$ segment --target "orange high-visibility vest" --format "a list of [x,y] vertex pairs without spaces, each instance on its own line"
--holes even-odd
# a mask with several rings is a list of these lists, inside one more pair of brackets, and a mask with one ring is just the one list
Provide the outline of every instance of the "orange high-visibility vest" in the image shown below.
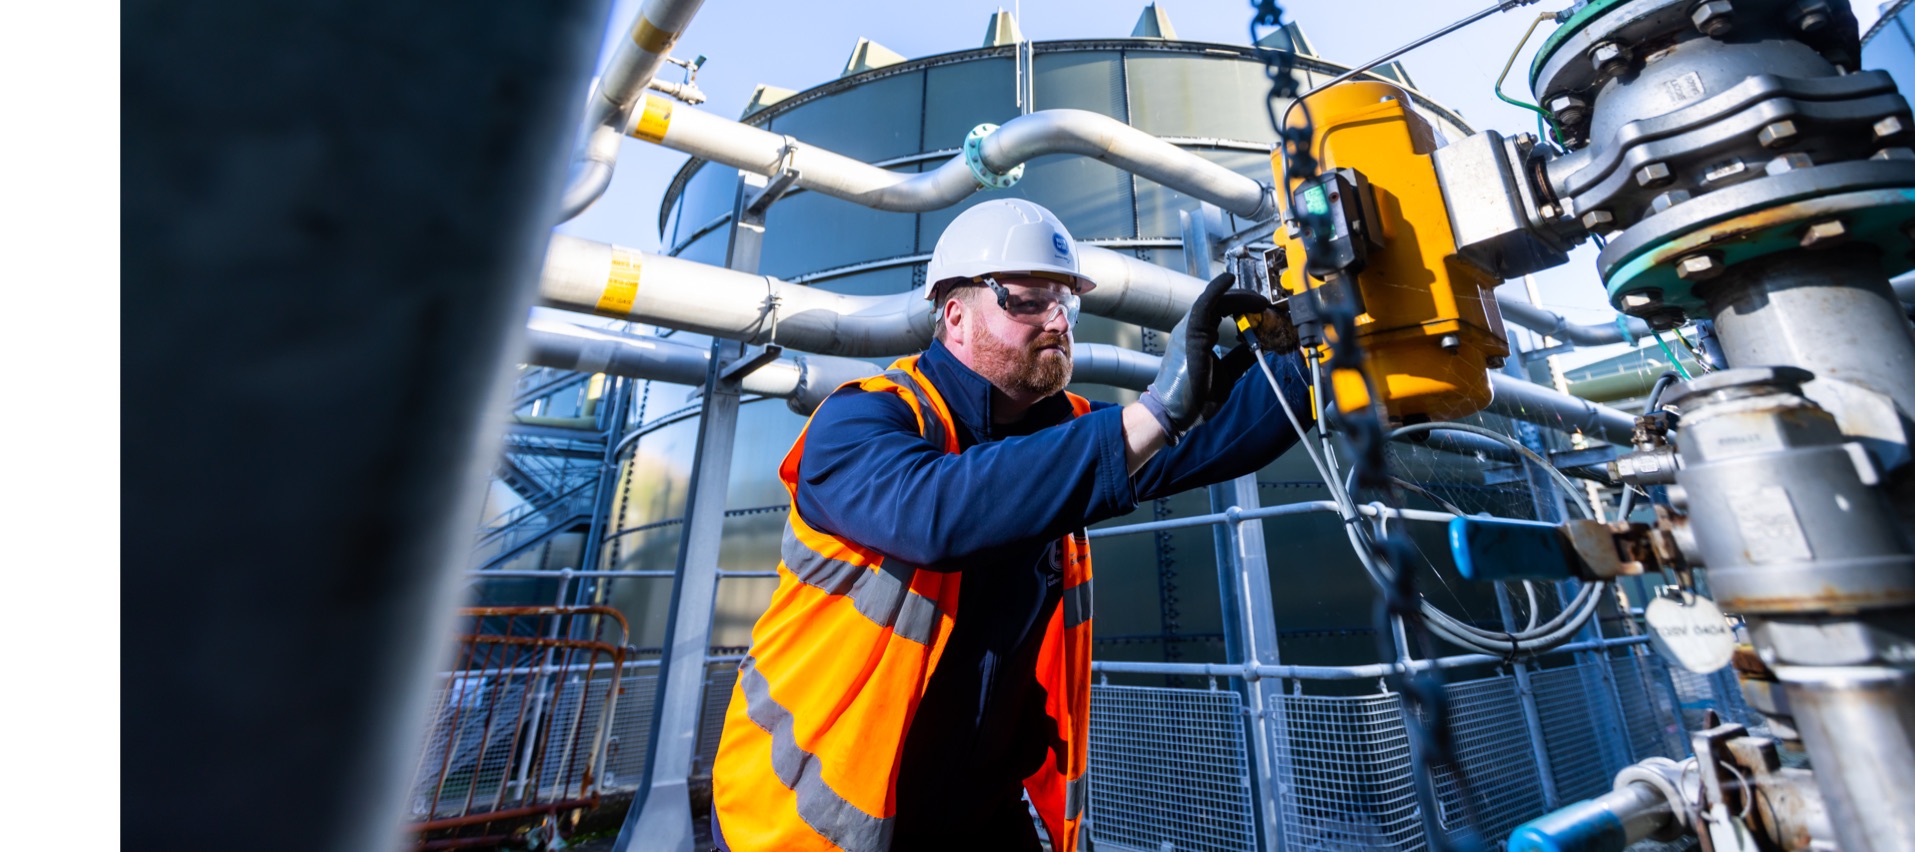
[[[883,555],[846,538],[814,529],[798,514],[795,495],[806,432],[802,432],[780,466],[780,476],[792,498],[778,569],[779,583],[768,608],[753,628],[751,649],[739,668],[713,770],[713,805],[724,839],[734,852],[769,850],[889,850],[895,811],[895,786],[907,731],[959,615],[961,573],[888,566]],[[1061,540],[1062,602],[1047,622],[1036,661],[1036,679],[1046,693],[1046,712],[1057,728],[1043,766],[1023,783],[1058,852],[1074,852],[1088,794],[1087,763],[1091,645],[1091,569],[1088,539],[1079,531]],[[947,453],[959,452],[955,424],[946,404],[910,356],[899,360],[884,374],[851,383],[866,391],[895,393],[911,407],[927,440]],[[1075,417],[1089,412],[1087,400],[1068,393]]]

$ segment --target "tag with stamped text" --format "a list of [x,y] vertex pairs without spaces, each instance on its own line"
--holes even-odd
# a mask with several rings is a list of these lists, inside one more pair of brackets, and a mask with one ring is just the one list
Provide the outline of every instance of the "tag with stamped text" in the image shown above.
[[1661,654],[1687,670],[1699,674],[1709,674],[1726,666],[1732,658],[1736,644],[1733,629],[1715,604],[1705,597],[1683,591],[1680,597],[1657,596],[1644,610],[1652,642]]

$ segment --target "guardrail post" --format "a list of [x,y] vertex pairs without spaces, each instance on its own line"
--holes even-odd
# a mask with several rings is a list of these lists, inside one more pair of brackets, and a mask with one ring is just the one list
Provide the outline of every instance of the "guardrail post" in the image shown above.
[[1256,474],[1252,473],[1208,488],[1213,511],[1225,512],[1227,521],[1215,529],[1221,601],[1225,615],[1226,648],[1230,662],[1244,664],[1246,676],[1240,680],[1252,757],[1252,793],[1257,806],[1257,825],[1262,849],[1283,851],[1280,813],[1277,750],[1280,744],[1272,729],[1281,727],[1280,711],[1272,706],[1271,698],[1281,692],[1281,680],[1254,676],[1254,666],[1280,664],[1267,554],[1261,519],[1242,519],[1241,511],[1261,507]]
[[[1532,685],[1530,664],[1527,660],[1513,659],[1512,667],[1525,727],[1538,766],[1539,782],[1545,806],[1551,809],[1558,807],[1560,803],[1553,776],[1553,771],[1541,725]],[[1494,590],[1504,629],[1512,632],[1515,628],[1515,620],[1507,589],[1503,583],[1495,583]]]
[[[689,783],[700,724],[727,485],[736,432],[740,394],[738,376],[724,377],[725,368],[743,355],[743,343],[715,338],[706,381],[674,589],[647,770],[615,845],[619,852],[642,850],[690,852],[694,842]],[[769,181],[764,177],[740,170],[728,252],[727,268],[749,272],[757,271],[764,228],[764,206],[752,204]]]

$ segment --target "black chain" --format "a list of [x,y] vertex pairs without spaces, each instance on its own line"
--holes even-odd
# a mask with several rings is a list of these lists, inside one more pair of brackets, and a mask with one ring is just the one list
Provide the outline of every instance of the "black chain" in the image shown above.
[[[1433,849],[1482,849],[1476,796],[1455,754],[1449,702],[1441,670],[1431,666],[1414,673],[1395,670],[1385,679],[1403,702],[1406,734],[1426,773],[1415,779],[1418,799],[1431,830],[1429,840]],[[1346,369],[1361,378],[1369,405],[1350,411],[1337,410],[1335,420],[1350,449],[1356,486],[1384,493],[1388,506],[1401,508],[1405,498],[1388,469],[1388,428],[1358,340],[1355,281],[1350,286],[1327,288],[1338,295],[1333,304],[1317,304],[1317,310],[1327,320],[1337,342],[1326,365],[1333,376]],[[1381,591],[1374,617],[1378,654],[1386,661],[1399,658],[1393,625],[1399,623],[1421,660],[1435,659],[1439,649],[1425,625],[1416,588],[1414,547],[1396,527],[1359,523],[1357,528],[1370,558],[1390,581]],[[1294,53],[1260,45],[1259,29],[1282,28],[1282,11],[1276,0],[1252,0],[1251,41],[1272,85],[1264,106],[1282,147],[1287,163],[1280,191],[1286,198],[1294,185],[1316,176],[1318,164],[1311,147],[1314,126],[1306,103],[1283,104],[1301,115],[1301,121],[1284,123],[1278,103],[1304,94],[1296,69]],[[1463,806],[1463,826],[1453,833],[1441,830],[1433,777],[1444,770],[1455,780]],[[1306,220],[1303,233],[1324,235],[1328,229]],[[1320,300],[1324,290],[1312,289],[1309,296]],[[1314,220],[1311,212],[1290,212]]]

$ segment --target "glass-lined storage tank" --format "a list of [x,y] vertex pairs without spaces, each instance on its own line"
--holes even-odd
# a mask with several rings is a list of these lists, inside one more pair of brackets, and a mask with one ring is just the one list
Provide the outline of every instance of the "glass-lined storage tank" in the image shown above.
[[[1077,239],[1183,271],[1180,212],[1197,210],[1197,200],[1092,159],[1054,155],[1032,161],[1015,187],[979,193],[948,209],[916,214],[881,212],[812,192],[791,192],[771,207],[767,218],[760,272],[786,280],[853,294],[889,294],[921,288],[925,263],[943,227],[969,205],[996,196],[1024,197],[1056,212]],[[1036,43],[1031,46],[1032,109],[1084,109],[1116,118],[1239,173],[1268,183],[1273,135],[1265,107],[1270,81],[1249,47],[1140,38]],[[955,156],[966,134],[979,123],[1003,124],[1022,113],[1014,45],[931,56],[859,73],[799,93],[744,118],[750,124],[896,171],[926,171]],[[1221,661],[1224,657],[1212,528],[1197,528],[1106,541],[1095,548],[1099,659]],[[1367,634],[1373,596],[1333,515],[1322,514],[1266,521],[1285,661],[1343,663],[1374,660],[1373,638]],[[640,391],[641,431],[625,455],[600,569],[657,569],[673,567],[698,423],[693,388],[651,382]],[[804,423],[781,400],[749,400],[743,405],[728,494],[721,570],[765,572],[775,567],[786,497],[775,467]],[[738,173],[729,168],[692,159],[677,175],[660,209],[661,242],[677,257],[722,266]],[[741,647],[776,583],[774,579],[727,577],[718,586],[712,645]],[[630,616],[636,645],[660,645],[670,601],[670,578],[634,578],[607,585],[602,594]],[[1264,504],[1328,499],[1302,453],[1292,452],[1259,475]],[[1474,509],[1524,514],[1528,505],[1508,506],[1508,492],[1471,485],[1444,456],[1424,451],[1415,463],[1431,478],[1456,483],[1451,499]],[[1086,314],[1076,339],[1159,352],[1164,335]],[[1141,506],[1125,523],[1211,511],[1205,493],[1195,492]],[[1455,114],[1416,95],[1416,106],[1446,140],[1469,132]],[[1486,591],[1457,586],[1444,596],[1493,619],[1496,611]],[[1311,57],[1298,57],[1307,88],[1346,70]],[[1090,399],[1128,402],[1135,393],[1106,387],[1072,386]],[[1418,544],[1433,555],[1442,550],[1441,528],[1418,531]],[[1251,226],[1225,213],[1227,230]]]

